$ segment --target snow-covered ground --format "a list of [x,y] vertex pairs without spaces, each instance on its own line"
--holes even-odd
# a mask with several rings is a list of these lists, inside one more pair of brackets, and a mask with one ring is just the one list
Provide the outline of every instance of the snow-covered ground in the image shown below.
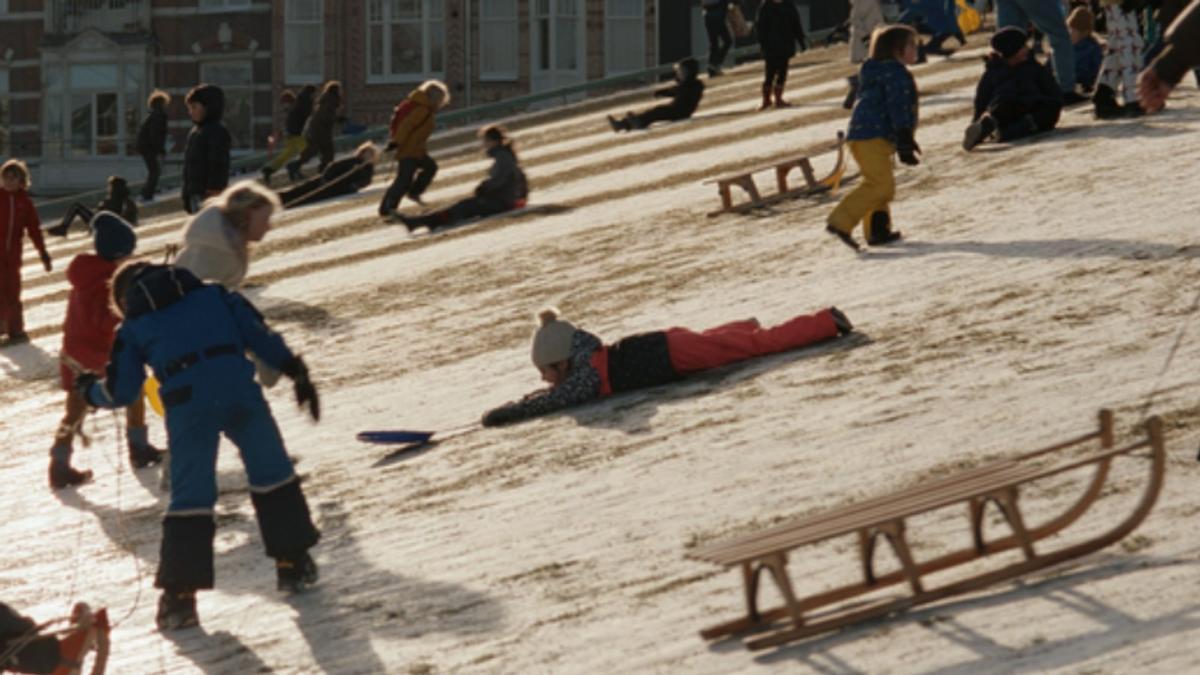
[[[1180,672],[1200,670],[1192,641],[1200,639],[1200,546],[1195,542],[1200,326],[1185,338],[1168,373],[1156,379],[1197,291],[1195,151],[1200,133],[1200,99],[1189,84],[1160,117],[1099,125],[1082,110],[1065,114],[1062,131],[1035,144],[961,152],[981,37],[974,52],[914,69],[923,92],[922,166],[900,169],[895,218],[907,241],[859,258],[821,232],[831,199],[787,202],[761,214],[705,218],[718,199],[707,177],[790,150],[829,145],[847,117],[838,106],[849,67],[843,50],[814,50],[793,63],[790,110],[756,113],[759,65],[745,66],[714,82],[695,121],[616,137],[602,119],[631,105],[515,126],[536,204],[560,207],[550,214],[495,219],[440,237],[414,237],[373,217],[383,182],[362,197],[286,213],[255,255],[249,293],[310,364],[324,400],[324,420],[315,426],[297,410],[285,385],[269,393],[325,539],[315,552],[324,577],[318,590],[290,600],[276,595],[235,452],[222,452],[216,590],[200,596],[201,629],[164,637],[152,629],[161,499],[154,471],[130,472],[108,412],[89,421],[93,445],[76,449],[76,464],[96,470],[96,483],[55,494],[45,487],[46,452],[61,413],[55,361],[67,287],[60,271],[86,240],[52,243],[60,272],[25,267],[31,346],[0,350],[0,503],[6,511],[0,598],[41,619],[63,615],[77,599],[108,606],[116,621],[112,673],[755,672],[889,673]],[[740,575],[683,558],[688,548],[735,531],[880,493],[1005,453],[1027,450],[1091,430],[1100,407],[1116,409],[1121,435],[1131,436],[1155,381],[1161,388],[1152,409],[1166,419],[1171,464],[1164,495],[1144,526],[1121,546],[1018,583],[767,653],[750,653],[733,641],[705,644],[696,631],[741,611]],[[604,338],[674,325],[700,327],[754,315],[766,324],[836,303],[857,323],[859,337],[520,425],[461,436],[407,459],[374,467],[383,450],[355,443],[354,433],[365,428],[454,428],[539,385],[526,353],[533,312],[548,303]],[[806,591],[853,578],[859,569],[850,540],[793,555],[791,564]],[[1125,515],[1144,484],[1144,463],[1116,464],[1113,487],[1068,537],[1084,537]],[[487,163],[462,145],[448,155],[429,199],[441,203],[467,194]],[[959,544],[968,537],[962,512],[946,512],[913,525],[918,556]],[[1030,494],[1027,518],[1038,521],[1083,488],[1084,475]],[[177,238],[182,219],[172,216],[142,226],[143,251],[155,255]],[[820,174],[833,160],[825,153],[814,159]]]

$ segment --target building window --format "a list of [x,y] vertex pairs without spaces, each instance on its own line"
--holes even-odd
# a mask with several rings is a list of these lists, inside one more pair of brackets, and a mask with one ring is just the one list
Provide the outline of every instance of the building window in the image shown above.
[[199,0],[199,7],[201,10],[216,11],[222,11],[230,9],[248,8],[252,5],[252,0]]
[[519,76],[518,54],[519,43],[518,13],[516,0],[481,0],[480,13],[480,77],[484,80],[517,80]]
[[645,11],[644,0],[606,0],[605,15],[605,56],[606,74],[612,75],[645,69]]
[[288,83],[316,83],[322,81],[323,71],[323,55],[322,0],[286,0],[284,40],[285,52],[285,78]]
[[225,105],[222,119],[231,136],[233,150],[254,148],[253,77],[252,64],[245,61],[226,61],[201,63],[201,80],[206,83],[219,86],[224,92]]
[[[9,71],[5,69],[0,69],[0,158],[9,157],[12,153],[12,143],[11,130],[12,118],[9,82]],[[4,0],[0,0],[1,6]]]
[[443,0],[368,0],[368,83],[407,81],[415,81],[442,76],[444,72],[445,33]]

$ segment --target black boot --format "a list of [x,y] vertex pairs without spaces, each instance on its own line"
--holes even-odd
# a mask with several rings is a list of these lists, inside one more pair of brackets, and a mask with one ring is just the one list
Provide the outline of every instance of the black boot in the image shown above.
[[607,120],[610,126],[615,133],[625,130],[624,126],[622,123],[622,121],[616,118],[611,115],[607,115]]
[[86,483],[92,480],[93,474],[90,470],[79,471],[70,466],[68,463],[55,460],[52,460],[49,467],[49,484],[52,489],[62,489]]
[[148,439],[147,427],[131,427],[127,429],[128,452],[131,464],[136,470],[161,463],[163,458],[163,452],[151,444]]
[[72,208],[64,217],[60,224],[45,230],[48,234],[65,238],[68,234],[70,226],[75,216],[75,212]]
[[277,580],[277,589],[282,592],[291,593],[301,593],[315,584],[319,578],[319,572],[316,564],[309,554],[306,552],[299,555],[287,556],[278,558],[276,562]]
[[857,252],[861,251],[860,245],[854,240],[853,236],[838,229],[831,225],[827,225],[826,230],[828,233],[836,237],[848,247]]
[[989,114],[986,113],[977,120],[968,126],[964,133],[963,146],[964,150],[969,152],[989,138],[996,131],[997,125],[994,118]]
[[885,245],[899,241],[902,237],[901,233],[893,231],[891,227],[890,214],[885,211],[877,211],[871,214],[868,230],[867,243],[871,246],[880,246]]
[[164,589],[160,596],[156,618],[157,627],[161,631],[171,631],[194,627],[199,625],[198,616],[196,610],[195,595],[194,591]]
[[855,329],[846,315],[842,311],[835,307],[831,307],[830,312],[838,331],[839,335],[845,335],[850,333]]
[[1136,118],[1144,116],[1146,112],[1137,101],[1131,101],[1133,102],[1126,103],[1121,107],[1125,117]]
[[1102,119],[1106,120],[1117,119],[1125,116],[1125,112],[1116,100],[1116,93],[1112,88],[1104,84],[1099,84],[1092,98],[1094,106],[1094,114],[1097,119]]
[[274,169],[273,169],[268,166],[264,166],[261,170],[262,180],[263,184],[269,186]]
[[771,108],[771,94],[772,92],[770,84],[762,84],[762,102],[758,110],[761,111],[767,110]]
[[843,102],[843,108],[847,110],[851,110],[856,102],[859,86],[859,79],[857,75],[852,75],[848,79],[849,88],[846,97]]

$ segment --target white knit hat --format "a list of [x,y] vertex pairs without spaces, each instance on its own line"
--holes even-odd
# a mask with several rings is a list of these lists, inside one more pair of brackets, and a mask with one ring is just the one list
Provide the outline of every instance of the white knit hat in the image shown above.
[[576,330],[575,326],[569,322],[559,319],[558,311],[553,308],[548,308],[541,311],[538,315],[540,324],[533,334],[531,355],[534,365],[540,368],[549,366],[556,363],[567,360],[570,356],[573,337]]

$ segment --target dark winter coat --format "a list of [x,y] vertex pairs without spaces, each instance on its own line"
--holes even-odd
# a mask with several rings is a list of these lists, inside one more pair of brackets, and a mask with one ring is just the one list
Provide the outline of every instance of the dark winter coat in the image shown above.
[[305,139],[311,143],[320,143],[322,139],[332,139],[338,117],[338,111],[341,106],[341,95],[339,89],[331,89],[322,93],[317,103],[316,109],[308,119],[303,131]]
[[1096,83],[1099,76],[1104,54],[1103,48],[1094,36],[1089,35],[1073,45],[1075,63],[1076,81],[1090,90]]
[[332,163],[318,176],[296,186],[280,195],[285,207],[289,208],[313,203],[344,195],[353,194],[370,185],[374,174],[374,164],[355,157],[350,157]]
[[702,0],[703,11],[706,17],[715,16],[719,17],[723,19],[727,16],[730,0]]
[[1159,78],[1172,85],[1177,84],[1188,71],[1200,65],[1200,1],[1193,1],[1172,23],[1166,35],[1165,47],[1152,64]]
[[96,212],[107,211],[118,214],[131,224],[136,225],[138,221],[138,208],[136,204],[131,198],[127,183],[121,179],[117,180],[104,200],[97,205]]
[[168,131],[168,121],[166,112],[160,106],[151,109],[139,128],[137,140],[137,150],[139,154],[146,156],[156,156],[164,154]]
[[806,37],[799,13],[792,0],[784,0],[778,3],[768,0],[763,0],[758,11],[755,24],[759,45],[765,57],[790,58],[796,54],[798,44],[802,50],[806,48]]
[[532,393],[520,400],[503,405],[486,413],[482,420],[483,426],[500,426],[556,412],[612,394],[661,385],[679,380],[680,376],[671,365],[666,334],[660,331],[627,337],[607,347],[594,335],[582,330],[576,330],[572,340],[567,377],[559,385]]
[[659,89],[655,93],[656,97],[673,99],[669,105],[676,120],[691,118],[697,108],[703,96],[705,85],[698,78],[695,73],[687,73],[682,81],[678,81],[675,85]]
[[914,78],[902,62],[894,60],[881,61],[867,58],[860,69],[858,97],[852,112],[847,136],[847,140],[867,140],[882,138],[896,144],[900,130],[915,130],[918,120],[918,96]]
[[285,131],[288,136],[299,136],[304,133],[305,126],[313,110],[313,90],[305,88],[299,92],[291,110],[288,112],[285,125]]
[[205,85],[196,92],[196,99],[205,106],[206,116],[199,124],[195,124],[189,133],[184,153],[182,193],[185,201],[192,195],[204,200],[206,195],[223,190],[229,183],[231,139],[230,134],[222,122],[225,101],[222,89],[212,85]]
[[[37,673],[41,672],[50,673],[60,665],[61,653],[58,639],[50,636],[43,636],[32,640],[9,660],[0,664],[0,672],[8,671]],[[0,654],[6,654],[15,642],[37,632],[37,624],[31,619],[21,615],[4,603],[0,603]]]
[[511,147],[501,145],[487,151],[493,162],[489,170],[488,177],[475,188],[475,197],[494,204],[507,210],[512,208],[519,202],[527,198],[527,180]]
[[985,72],[977,87],[974,104],[974,119],[978,120],[989,108],[999,103],[1019,103],[1030,109],[1057,105],[1061,109],[1063,104],[1062,91],[1051,71],[1032,57],[1015,66],[1009,65],[1007,61],[998,55],[993,55],[986,60]]
[[902,3],[903,10],[898,20],[899,23],[913,25],[923,32],[929,33],[935,36],[947,36],[952,35],[959,31],[957,20],[957,11],[953,0],[908,0]]

